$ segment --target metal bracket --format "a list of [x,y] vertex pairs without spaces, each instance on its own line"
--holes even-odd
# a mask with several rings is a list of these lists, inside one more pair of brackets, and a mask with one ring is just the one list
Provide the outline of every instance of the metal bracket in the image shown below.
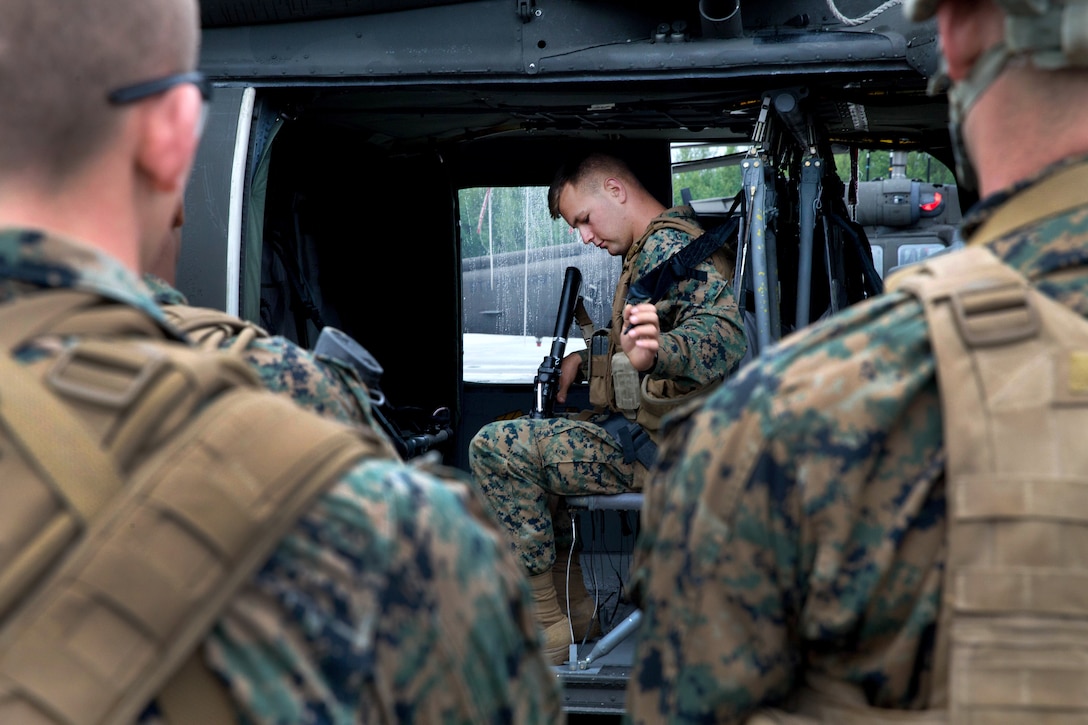
[[523,23],[528,23],[539,13],[536,9],[536,0],[516,0],[517,5],[516,10],[518,16]]
[[773,100],[771,94],[765,93],[763,96],[760,111],[752,133],[752,147],[749,151],[750,155],[754,156],[761,152],[767,152],[769,144],[768,140],[768,117]]

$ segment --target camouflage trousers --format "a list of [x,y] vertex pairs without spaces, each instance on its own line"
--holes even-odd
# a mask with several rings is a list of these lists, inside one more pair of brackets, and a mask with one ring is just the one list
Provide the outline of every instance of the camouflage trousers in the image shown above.
[[607,415],[585,421],[562,417],[543,419],[518,418],[486,424],[473,438],[469,447],[469,461],[474,480],[498,522],[509,535],[514,552],[530,574],[544,573],[554,565],[557,546],[569,546],[571,534],[570,519],[558,514],[561,505],[559,495],[614,494],[631,491],[637,462],[625,462],[622,448],[609,433],[594,421],[606,419]]

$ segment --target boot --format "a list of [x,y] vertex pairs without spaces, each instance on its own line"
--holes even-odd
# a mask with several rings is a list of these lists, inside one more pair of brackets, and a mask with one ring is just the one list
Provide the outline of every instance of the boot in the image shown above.
[[559,606],[551,570],[543,573],[529,576],[528,579],[531,587],[537,621],[543,632],[545,657],[554,665],[560,665],[567,661],[569,654],[569,646],[572,642],[570,630],[570,621]]
[[[552,570],[555,587],[560,608],[568,614],[574,631],[574,636],[577,642],[600,635],[599,617],[595,616],[595,604],[585,587],[579,554],[575,553],[571,558],[569,572],[567,568],[569,551],[558,550],[556,557],[556,563]],[[569,611],[568,609],[567,588],[568,576],[570,585],[569,592]]]

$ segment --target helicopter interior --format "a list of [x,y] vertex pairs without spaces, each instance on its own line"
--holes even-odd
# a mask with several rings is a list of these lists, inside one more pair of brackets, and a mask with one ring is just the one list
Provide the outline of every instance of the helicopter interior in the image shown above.
[[[539,208],[560,158],[573,151],[595,149],[619,155],[666,206],[688,201],[709,229],[738,214],[746,221],[732,243],[738,254],[737,286],[755,319],[749,338],[761,349],[799,327],[880,292],[887,271],[954,245],[960,215],[975,199],[955,182],[945,98],[926,89],[937,68],[936,27],[906,22],[898,0],[686,0],[666,3],[656,0],[337,0],[202,0],[203,40],[200,67],[216,86],[209,119],[186,200],[186,226],[177,282],[193,303],[228,309],[311,348],[325,327],[340,329],[369,352],[371,384],[406,457],[435,450],[445,463],[467,470],[467,441],[490,420],[527,412],[532,400],[534,374],[552,339],[565,266],[589,264],[581,243]],[[529,341],[512,363],[523,373],[511,379],[478,377],[469,362],[480,337]],[[600,273],[586,274],[581,293],[598,307],[593,319],[606,319],[619,260],[602,260]],[[758,297],[750,275],[756,259],[776,273],[778,282],[767,297]],[[774,247],[754,244],[751,221],[761,214]],[[588,405],[588,391],[575,390],[570,405]],[[502,218],[496,206],[501,195],[513,204]],[[629,542],[634,524],[621,522],[621,538]],[[484,363],[507,353],[485,348]]]

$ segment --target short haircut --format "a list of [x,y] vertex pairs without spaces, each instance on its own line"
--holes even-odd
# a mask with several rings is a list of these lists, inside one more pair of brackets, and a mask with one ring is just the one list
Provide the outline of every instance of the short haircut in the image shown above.
[[92,157],[120,125],[120,107],[109,105],[107,94],[117,88],[196,67],[199,39],[199,12],[197,0],[3,0],[0,22],[0,150],[0,182],[14,174],[31,171],[45,182],[58,183]]
[[561,192],[567,185],[576,186],[588,180],[605,176],[615,176],[630,184],[638,184],[638,181],[626,163],[619,158],[598,152],[589,152],[570,156],[561,165],[557,171],[550,186],[548,196],[549,211],[552,219],[560,219],[559,200]]

